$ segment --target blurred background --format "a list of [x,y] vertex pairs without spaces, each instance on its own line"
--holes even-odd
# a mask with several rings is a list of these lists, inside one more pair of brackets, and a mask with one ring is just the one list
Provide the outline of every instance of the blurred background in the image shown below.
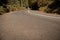
[[3,14],[7,12],[15,11],[27,9],[30,8],[28,9],[35,10],[44,12],[51,13],[55,13],[60,14],[60,0],[0,0],[0,14]]

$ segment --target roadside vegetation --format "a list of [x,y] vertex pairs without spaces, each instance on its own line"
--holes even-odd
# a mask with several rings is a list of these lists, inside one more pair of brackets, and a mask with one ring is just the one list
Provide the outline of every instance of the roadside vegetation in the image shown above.
[[4,14],[5,13],[13,11],[24,10],[28,5],[28,0],[0,0],[0,15]]
[[0,15],[5,13],[8,12],[13,11],[22,10],[23,8],[23,10],[29,7],[30,9],[34,10],[38,10],[43,12],[52,13],[60,14],[60,0],[0,0]]
[[[30,7],[29,5],[29,7],[34,10],[38,9],[37,10],[44,12],[51,13],[53,13],[60,14],[60,0],[31,0],[33,1],[29,0]],[[35,8],[36,8],[36,9],[35,9]]]

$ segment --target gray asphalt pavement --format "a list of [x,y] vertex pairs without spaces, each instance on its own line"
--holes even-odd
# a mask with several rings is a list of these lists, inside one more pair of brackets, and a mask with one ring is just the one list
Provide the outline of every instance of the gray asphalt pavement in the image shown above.
[[[33,12],[29,11],[31,12],[25,11],[18,11],[13,13],[8,13],[0,16],[0,40],[60,40],[60,18],[58,17],[54,18],[53,16],[51,17],[38,15],[32,14],[35,13],[39,13],[34,11]],[[30,13],[31,13],[31,14],[30,15]]]

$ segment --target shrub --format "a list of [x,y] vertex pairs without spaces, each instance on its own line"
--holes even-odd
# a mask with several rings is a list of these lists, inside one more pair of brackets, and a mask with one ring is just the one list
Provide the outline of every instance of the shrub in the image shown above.
[[4,12],[5,14],[5,11],[3,7],[1,5],[0,7],[0,14],[1,16]]
[[7,5],[7,7],[9,10],[10,11],[15,11],[25,9],[24,7],[20,7],[19,5]]

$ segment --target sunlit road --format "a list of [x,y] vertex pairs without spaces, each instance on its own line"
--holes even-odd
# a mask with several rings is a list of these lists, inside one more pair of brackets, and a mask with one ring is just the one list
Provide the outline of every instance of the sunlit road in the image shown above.
[[[0,32],[1,36],[0,34],[0,40],[60,40],[60,18],[58,17],[52,17],[54,16],[51,17],[47,16],[43,16],[35,14],[33,13],[39,13],[34,11],[32,12],[31,10],[30,12],[26,11],[19,11],[17,12],[5,14],[1,16],[0,17]],[[31,13],[31,14],[30,15],[30,13]]]

